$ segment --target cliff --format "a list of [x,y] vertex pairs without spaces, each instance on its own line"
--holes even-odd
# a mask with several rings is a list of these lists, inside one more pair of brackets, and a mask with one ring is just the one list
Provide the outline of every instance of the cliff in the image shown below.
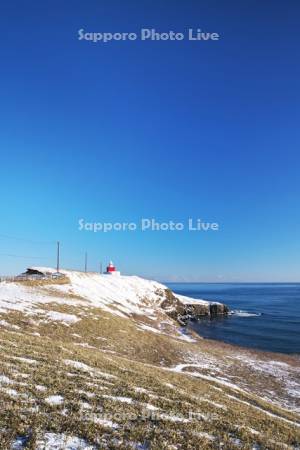
[[[0,302],[0,308],[24,309],[34,311],[38,303],[46,303],[55,297],[59,298],[59,302],[69,302],[69,296],[78,301],[84,301],[87,307],[93,307],[100,308],[115,315],[126,317],[132,316],[156,319],[156,325],[167,319],[166,315],[180,324],[185,324],[190,320],[196,320],[201,317],[227,314],[228,310],[227,306],[217,302],[213,302],[181,296],[174,293],[164,285],[155,281],[148,280],[135,276],[124,276],[102,275],[95,273],[86,273],[68,270],[62,270],[64,277],[60,279],[31,280],[27,281],[22,280],[17,283],[2,283],[0,291],[4,297],[8,297],[11,301]],[[30,269],[48,275],[52,273],[53,269],[39,267]]]
[[197,320],[205,316],[227,315],[229,311],[227,305],[217,302],[212,302],[201,300],[191,298],[174,294],[171,290],[167,289],[165,291],[165,299],[162,301],[161,306],[171,318],[178,321],[180,324],[184,325],[190,320]]

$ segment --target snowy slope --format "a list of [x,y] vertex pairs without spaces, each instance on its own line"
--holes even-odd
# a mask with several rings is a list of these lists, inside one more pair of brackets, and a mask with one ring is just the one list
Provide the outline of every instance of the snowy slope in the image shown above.
[[89,301],[92,306],[102,308],[120,314],[144,314],[147,309],[148,314],[161,303],[160,291],[166,289],[166,287],[154,281],[150,281],[134,276],[118,276],[102,275],[95,273],[86,273],[71,271],[62,271],[71,281],[71,285],[59,285],[54,288],[58,292],[72,293]]
[[[70,283],[64,284],[53,284],[42,286],[27,286],[21,283],[4,282],[0,283],[0,312],[7,310],[14,310],[28,312],[38,308],[38,304],[49,303],[70,303],[70,295],[73,299],[71,304],[75,305],[89,305],[93,307],[99,307],[114,314],[125,316],[135,314],[153,317],[160,309],[160,305],[164,297],[164,293],[167,287],[157,282],[148,280],[135,276],[117,276],[101,275],[97,273],[85,273],[76,271],[62,270],[62,273],[69,277]],[[195,303],[208,304],[213,303],[202,300],[197,300],[177,295],[177,298],[183,303]],[[43,272],[54,272],[54,269],[39,267],[37,269]]]

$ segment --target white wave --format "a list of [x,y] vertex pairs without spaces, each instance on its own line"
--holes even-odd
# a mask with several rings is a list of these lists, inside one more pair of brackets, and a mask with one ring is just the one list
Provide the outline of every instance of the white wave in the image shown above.
[[247,312],[248,311],[238,310],[233,310],[228,314],[241,317],[256,317],[261,316],[261,313]]

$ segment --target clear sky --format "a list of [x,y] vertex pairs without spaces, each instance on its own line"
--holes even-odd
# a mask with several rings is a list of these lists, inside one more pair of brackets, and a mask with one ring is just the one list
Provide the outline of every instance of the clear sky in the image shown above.
[[[55,240],[61,240],[63,267],[83,269],[84,251],[88,251],[89,269],[95,270],[111,258],[121,271],[165,280],[221,281],[300,281],[300,180],[299,121],[300,117],[299,28],[300,4],[294,0],[265,2],[251,0],[237,1],[103,0],[3,1],[1,5],[1,57],[0,176],[1,198],[0,249],[0,274],[19,272],[29,265],[55,265]],[[220,224],[220,231],[191,232],[186,229],[180,232],[127,232],[95,233],[78,230],[78,220],[82,218],[87,222],[138,222],[142,218],[154,218],[158,221],[172,220],[186,223],[189,217]],[[220,33],[220,40],[207,42],[175,41],[144,41],[97,43],[78,40],[78,29],[95,32],[139,32],[141,28],[154,28],[162,33],[171,30],[186,33],[187,28],[199,28],[204,31]]]

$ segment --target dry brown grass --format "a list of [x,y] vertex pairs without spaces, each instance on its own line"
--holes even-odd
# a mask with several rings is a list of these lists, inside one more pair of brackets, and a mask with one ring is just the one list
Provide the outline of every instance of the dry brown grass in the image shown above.
[[33,280],[27,279],[29,280],[15,279],[10,282],[21,284],[25,286],[36,287],[40,286],[53,285],[60,285],[69,284],[70,282],[69,278],[66,276],[58,278],[49,278]]
[[[253,393],[239,390],[221,384],[216,380],[208,380],[168,370],[184,360],[201,352],[204,362],[218,361],[221,368],[233,351],[230,347],[199,339],[194,343],[183,342],[174,337],[138,330],[136,321],[152,324],[144,318],[120,318],[98,308],[77,306],[72,304],[49,303],[39,305],[39,309],[77,315],[82,320],[70,325],[46,320],[42,313],[33,317],[20,312],[10,312],[2,317],[9,325],[0,327],[1,376],[0,387],[1,398],[0,421],[0,450],[10,450],[12,441],[19,435],[27,439],[27,448],[36,449],[38,439],[47,432],[79,436],[98,449],[128,449],[138,443],[155,450],[168,449],[224,449],[231,450],[235,448],[252,449],[254,444],[263,449],[295,448],[300,442],[299,428],[291,423],[299,420],[297,415],[267,402]],[[232,361],[232,376],[249,379],[255,393],[256,385],[262,393],[268,381],[252,373],[244,365]],[[184,370],[203,376],[213,374],[206,368],[194,368],[192,364]],[[47,403],[47,398],[52,395],[60,395],[63,399],[62,404],[54,406]],[[79,361],[91,369],[66,365],[65,360]],[[109,417],[117,428],[108,427],[96,420]],[[123,397],[131,399],[130,403],[123,402],[110,397]],[[145,407],[148,403],[158,411],[148,411],[145,416]],[[170,418],[175,417],[187,420],[174,422]]]

